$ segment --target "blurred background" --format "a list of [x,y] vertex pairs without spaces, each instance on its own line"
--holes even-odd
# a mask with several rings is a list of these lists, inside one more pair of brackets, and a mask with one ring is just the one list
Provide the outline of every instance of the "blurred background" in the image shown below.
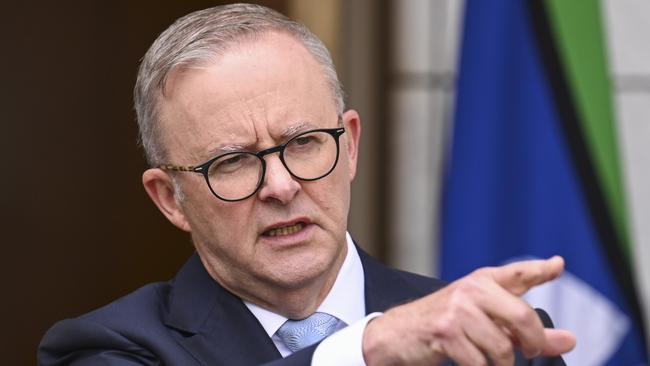
[[[141,174],[147,165],[136,143],[137,131],[132,103],[132,90],[139,60],[158,34],[177,18],[192,11],[227,2],[223,1],[98,1],[65,0],[5,3],[0,31],[3,52],[0,103],[5,132],[0,135],[0,152],[7,159],[0,185],[4,285],[0,302],[6,331],[0,337],[0,356],[6,365],[34,365],[35,350],[42,335],[55,321],[90,311],[149,282],[169,280],[192,251],[191,239],[168,223],[149,200],[141,186]],[[254,2],[270,6],[309,26],[330,48],[346,91],[348,106],[360,112],[363,124],[359,174],[353,186],[353,203],[349,230],[362,247],[390,265],[429,275],[456,274],[441,267],[441,223],[455,199],[444,197],[443,183],[450,170],[452,142],[461,135],[454,129],[456,92],[463,39],[465,2],[457,0],[271,0]],[[643,314],[649,311],[644,299],[650,292],[650,152],[650,49],[650,3],[642,0],[581,1],[579,6],[596,7],[601,20],[608,85],[610,90],[620,184],[617,191],[623,198],[628,261],[616,262],[631,272],[632,287]],[[614,341],[610,352],[580,365],[605,364],[620,345]],[[638,318],[631,316],[621,332],[640,326]],[[510,1],[493,1],[495,9]],[[621,254],[611,249],[603,257]]]

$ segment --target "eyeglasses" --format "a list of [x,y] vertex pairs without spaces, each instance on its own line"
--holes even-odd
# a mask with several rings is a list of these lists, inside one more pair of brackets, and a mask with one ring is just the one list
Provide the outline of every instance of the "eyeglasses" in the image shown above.
[[339,158],[339,138],[346,130],[342,127],[337,128],[309,130],[293,137],[285,143],[257,152],[240,151],[226,153],[213,158],[206,162],[197,166],[179,166],[166,164],[157,166],[161,169],[171,171],[193,172],[202,174],[206,181],[211,192],[218,198],[225,201],[232,202],[247,199],[258,191],[264,180],[266,169],[266,164],[264,156],[277,152],[283,165],[292,176],[303,181],[312,181],[320,179],[328,175],[334,170]]

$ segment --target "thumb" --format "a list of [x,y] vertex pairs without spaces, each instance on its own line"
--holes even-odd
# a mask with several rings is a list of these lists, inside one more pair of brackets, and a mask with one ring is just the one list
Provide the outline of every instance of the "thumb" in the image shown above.
[[575,347],[576,343],[576,339],[575,335],[571,332],[566,330],[560,329],[544,329],[546,340],[546,342],[542,350],[541,355],[546,356],[554,356],[562,354],[571,351]]

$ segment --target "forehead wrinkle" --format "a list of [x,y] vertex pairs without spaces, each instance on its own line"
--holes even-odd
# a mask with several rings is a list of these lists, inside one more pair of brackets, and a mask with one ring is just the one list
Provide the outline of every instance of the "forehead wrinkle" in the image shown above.
[[[217,132],[213,131],[211,141],[208,145],[201,149],[201,153],[210,158],[226,153],[237,151],[247,151],[255,145],[255,141],[251,137],[250,131],[255,129],[251,117],[244,111],[238,109],[238,112],[228,111],[220,117],[219,127]],[[233,102],[230,104],[237,104],[237,102]]]

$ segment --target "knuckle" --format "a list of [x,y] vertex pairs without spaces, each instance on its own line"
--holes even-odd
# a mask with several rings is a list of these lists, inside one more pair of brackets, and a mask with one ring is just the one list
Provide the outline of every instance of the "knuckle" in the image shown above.
[[460,294],[464,296],[471,296],[475,294],[479,291],[481,291],[481,286],[480,282],[481,282],[480,278],[470,276],[458,281],[455,293]]
[[537,318],[536,314],[531,308],[526,306],[522,306],[521,309],[516,311],[515,319],[520,325],[524,327],[529,327],[534,326],[538,323],[536,322]]
[[494,267],[483,267],[477,269],[472,272],[471,273],[468,277],[487,277],[491,275],[491,273],[494,269]]
[[466,294],[462,293],[457,293],[452,295],[449,301],[446,311],[446,315],[449,320],[458,323],[462,320],[468,317],[471,312],[471,307],[472,302],[468,298]]
[[454,338],[458,332],[457,328],[456,323],[452,317],[448,316],[444,316],[439,319],[432,327],[432,332],[435,338],[444,339],[446,340]]
[[525,277],[525,273],[522,268],[517,268],[517,269],[513,271],[512,275],[514,278],[519,280]]
[[541,267],[534,266],[529,269],[529,270],[526,276],[526,273],[522,273],[522,275],[521,275],[524,279],[525,284],[530,286],[531,285],[538,282],[540,279],[544,277],[544,272]]

